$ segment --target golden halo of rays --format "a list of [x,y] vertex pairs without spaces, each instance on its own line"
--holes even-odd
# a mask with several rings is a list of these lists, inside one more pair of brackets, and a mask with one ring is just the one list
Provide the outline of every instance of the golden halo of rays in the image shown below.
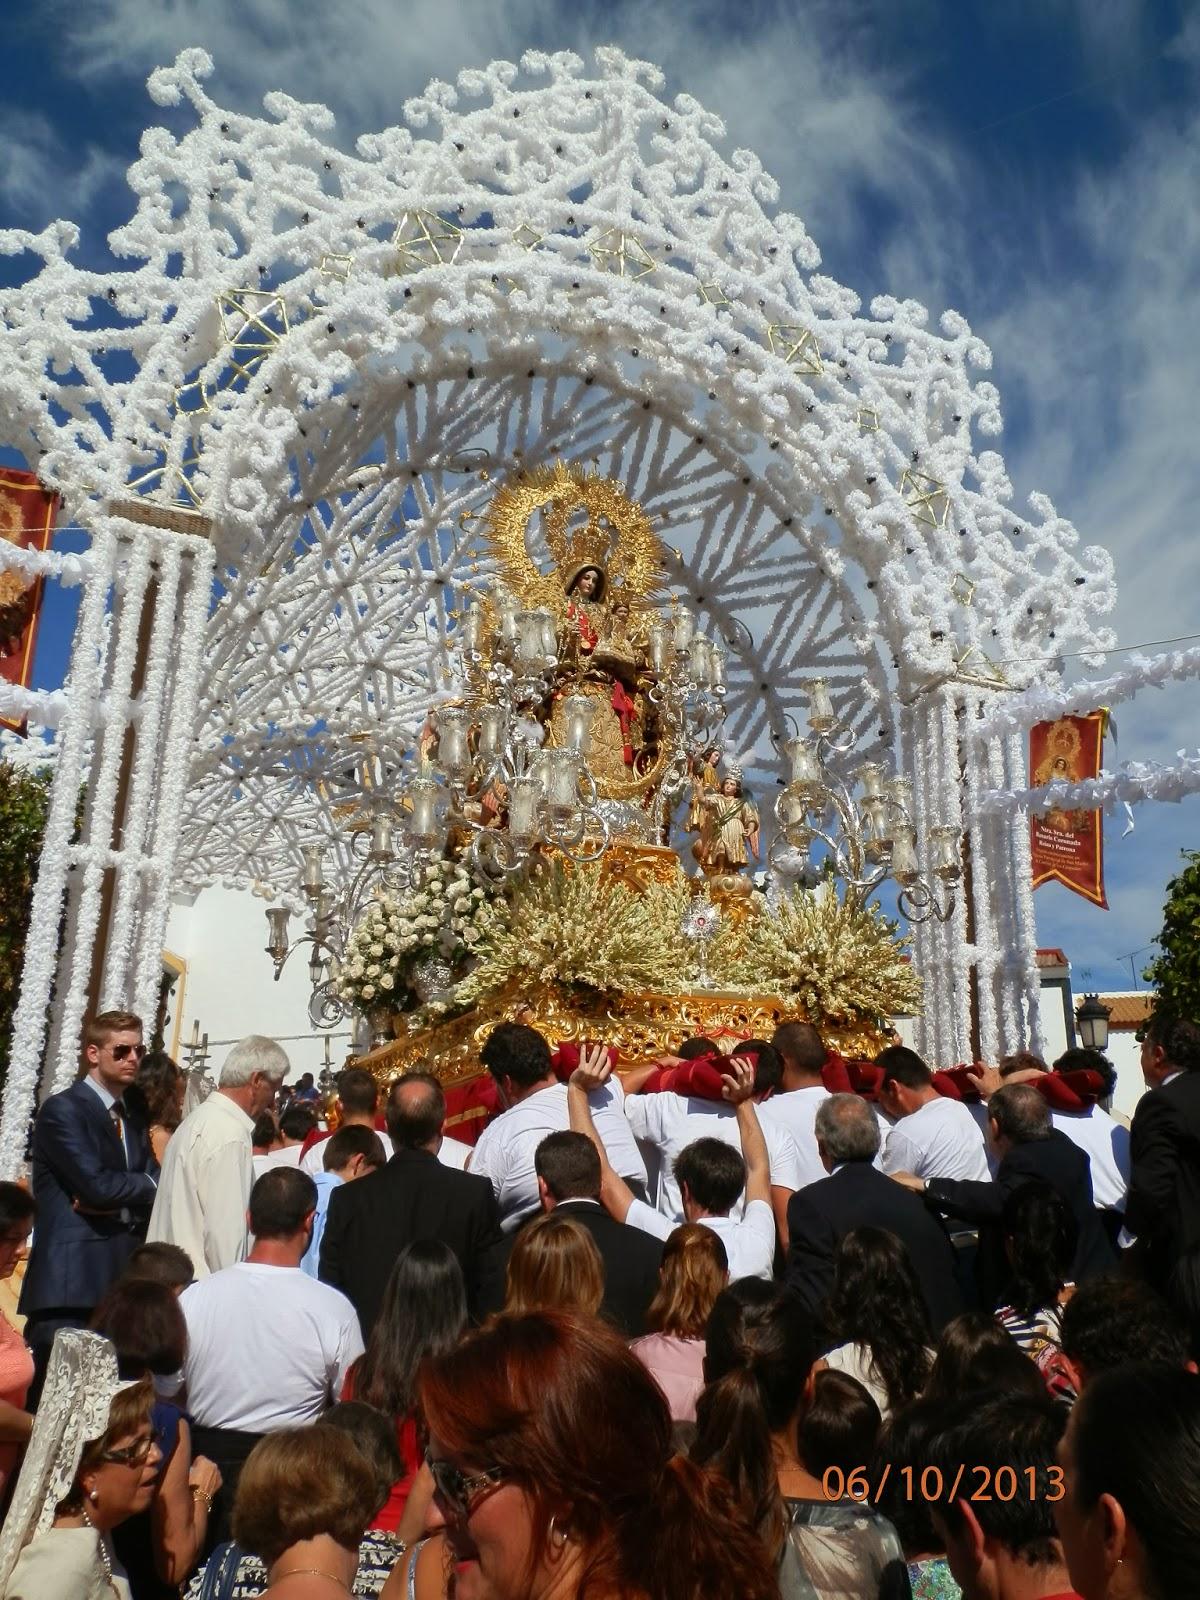
[[[507,480],[499,488],[485,516],[480,534],[484,552],[495,561],[500,583],[528,605],[560,606],[564,602],[566,579],[582,564],[601,566],[607,578],[606,596],[632,602],[662,590],[666,579],[663,548],[643,508],[617,482],[559,461]],[[529,520],[539,511],[546,513],[546,543],[555,569],[544,574],[535,563],[528,548]],[[567,531],[573,513],[587,511],[588,527],[572,537]]]

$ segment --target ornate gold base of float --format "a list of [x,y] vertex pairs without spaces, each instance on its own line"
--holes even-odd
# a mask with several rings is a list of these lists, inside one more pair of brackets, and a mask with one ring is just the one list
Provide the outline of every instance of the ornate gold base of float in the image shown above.
[[[563,1040],[602,1040],[619,1048],[623,1068],[641,1066],[672,1050],[686,1037],[727,1030],[741,1037],[768,1037],[782,1020],[805,1020],[787,1003],[772,995],[722,991],[616,996],[566,992],[556,986],[530,986],[498,994],[468,1014],[437,1024],[412,1029],[412,1018],[401,1013],[394,1020],[398,1038],[357,1059],[355,1064],[369,1067],[382,1085],[412,1070],[432,1070],[446,1086],[468,1080],[481,1072],[479,1050],[492,1028],[502,1021],[519,1021],[539,1029],[553,1044]],[[872,1057],[887,1042],[879,1031],[861,1027],[820,1026],[828,1044],[850,1058]]]

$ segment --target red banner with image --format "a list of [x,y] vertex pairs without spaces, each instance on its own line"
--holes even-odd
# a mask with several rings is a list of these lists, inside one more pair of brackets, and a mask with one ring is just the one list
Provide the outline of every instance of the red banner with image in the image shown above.
[[[1055,880],[1101,908],[1108,910],[1103,877],[1103,821],[1100,809],[1074,810],[1055,808],[1043,815],[1030,818],[1033,888]],[[1079,783],[1099,776],[1107,712],[1103,710],[1037,724],[1030,729],[1030,780],[1033,788],[1056,782]]]
[[[42,577],[29,578],[23,570],[0,565],[0,680],[26,689],[30,684],[42,594]],[[34,474],[20,470],[0,467],[0,540],[25,549],[47,550],[52,534],[59,497],[43,488]],[[24,735],[26,729],[25,720],[0,717],[0,725]]]

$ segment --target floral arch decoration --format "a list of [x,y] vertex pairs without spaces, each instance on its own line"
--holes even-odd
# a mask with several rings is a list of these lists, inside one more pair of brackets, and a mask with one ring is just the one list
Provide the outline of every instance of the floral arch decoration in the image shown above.
[[[262,119],[224,111],[204,88],[213,63],[196,49],[150,77],[150,95],[188,127],[148,129],[129,176],[139,207],[109,242],[130,267],[107,273],[73,266],[71,226],[0,236],[0,248],[39,259],[26,283],[1,293],[0,427],[93,538],[86,557],[4,555],[85,589],[61,718],[56,781],[0,1134],[8,1165],[37,1088],[71,1081],[100,917],[108,919],[101,1001],[147,1006],[173,887],[221,880],[287,889],[304,839],[333,830],[338,777],[366,730],[386,758],[408,741],[444,678],[458,609],[495,578],[474,531],[504,477],[557,459],[593,465],[635,496],[669,548],[671,587],[730,642],[730,739],[768,771],[818,671],[867,752],[887,753],[913,781],[919,824],[968,827],[973,889],[948,922],[916,929],[915,951],[931,996],[922,1042],[941,1061],[964,1054],[969,1027],[958,1003],[973,968],[985,1049],[1037,1040],[1035,943],[1024,832],[974,806],[983,791],[1019,789],[1026,775],[1017,737],[967,738],[986,705],[1049,674],[1060,650],[1099,654],[1114,641],[1101,622],[1115,599],[1111,563],[1037,494],[1018,515],[1000,454],[982,445],[1002,427],[987,348],[953,312],[933,330],[923,306],[879,296],[865,313],[855,293],[818,272],[819,252],[751,152],[721,152],[722,124],[686,94],[665,101],[658,69],[601,49],[590,72],[577,56],[533,54],[429,86],[397,127],[338,148],[328,109],[269,94]],[[74,800],[86,779],[89,801],[81,840],[71,843]],[[69,933],[62,971],[55,972],[56,931],[65,898]]]

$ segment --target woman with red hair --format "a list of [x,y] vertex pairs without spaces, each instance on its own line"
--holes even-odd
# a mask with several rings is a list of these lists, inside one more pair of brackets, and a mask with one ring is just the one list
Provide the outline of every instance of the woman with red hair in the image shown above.
[[666,1403],[646,1370],[616,1333],[599,1322],[559,1313],[500,1317],[422,1368],[418,1399],[429,1430],[428,1460],[456,1574],[455,1600],[686,1600],[738,1595],[739,1600],[778,1600],[778,1586],[766,1550],[738,1513],[731,1493],[722,1480],[673,1453],[671,1420]]

